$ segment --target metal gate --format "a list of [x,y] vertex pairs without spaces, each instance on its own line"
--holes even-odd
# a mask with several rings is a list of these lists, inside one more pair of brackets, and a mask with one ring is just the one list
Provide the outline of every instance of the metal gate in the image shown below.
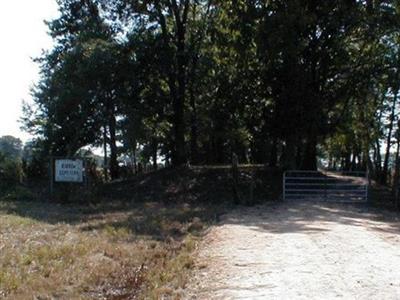
[[344,172],[312,171],[288,171],[284,173],[283,180],[283,200],[317,200],[337,202],[368,202],[368,181],[367,172]]

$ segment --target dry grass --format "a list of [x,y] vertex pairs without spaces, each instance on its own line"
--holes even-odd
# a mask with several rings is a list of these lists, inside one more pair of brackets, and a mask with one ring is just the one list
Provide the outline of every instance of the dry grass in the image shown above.
[[201,232],[215,217],[215,207],[195,206],[184,204],[169,205],[154,203],[135,204],[114,202],[93,207],[81,206],[73,208],[70,206],[36,202],[7,201],[0,202],[0,298],[13,299],[113,299],[167,298],[179,299],[181,290],[185,288],[193,263],[192,254]]
[[[0,195],[0,298],[13,299],[109,299],[117,300],[128,299],[180,299],[193,265],[193,251],[205,228],[216,220],[219,214],[226,209],[226,203],[232,202],[232,186],[229,168],[195,167],[190,169],[173,170],[167,169],[137,177],[131,180],[113,183],[98,189],[97,196],[93,195],[88,198],[96,201],[97,205],[58,204],[41,201],[40,193],[32,197],[32,190],[16,190]],[[262,202],[266,199],[278,199],[280,177],[275,171],[254,167],[241,168],[240,176],[242,197],[249,195],[248,178],[256,178],[255,202]],[[79,198],[80,193],[75,193],[73,198],[79,203],[86,203],[88,199]]]

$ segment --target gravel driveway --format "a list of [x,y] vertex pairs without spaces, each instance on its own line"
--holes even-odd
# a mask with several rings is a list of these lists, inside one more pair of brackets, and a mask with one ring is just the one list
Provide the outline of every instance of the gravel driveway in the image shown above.
[[188,288],[187,298],[198,299],[374,299],[400,299],[400,222],[395,214],[378,212],[363,206],[311,203],[286,203],[239,209],[223,217],[221,224],[212,228],[200,245],[197,260],[197,269]]

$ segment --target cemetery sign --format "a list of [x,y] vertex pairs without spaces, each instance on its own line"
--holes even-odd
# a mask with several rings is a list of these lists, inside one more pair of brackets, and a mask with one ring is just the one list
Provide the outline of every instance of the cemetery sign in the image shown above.
[[56,159],[55,162],[55,182],[67,182],[82,183],[83,181],[83,160],[79,159]]

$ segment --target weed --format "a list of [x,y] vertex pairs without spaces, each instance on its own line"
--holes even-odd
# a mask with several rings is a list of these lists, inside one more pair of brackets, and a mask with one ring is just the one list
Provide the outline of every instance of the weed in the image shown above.
[[37,200],[37,195],[27,188],[22,186],[18,185],[8,190],[1,198],[1,200],[6,201],[32,201]]
[[[188,281],[194,264],[193,253],[204,229],[216,220],[221,211],[225,210],[224,201],[230,197],[232,191],[224,189],[224,176],[219,179],[195,170],[177,179],[156,173],[133,184],[129,182],[120,182],[107,186],[106,191],[113,196],[109,198],[104,190],[96,199],[96,204],[82,204],[74,203],[64,204],[45,201],[16,201],[24,197],[10,197],[8,201],[0,201],[0,298],[13,299],[132,299],[141,298],[146,299],[179,298]],[[85,197],[85,195],[77,194],[73,197]],[[86,198],[79,203],[89,203]],[[185,184],[186,177],[190,184]],[[207,198],[208,204],[203,204]],[[135,201],[128,201],[134,197]]]
[[[192,255],[199,238],[196,236],[206,225],[212,215],[207,209],[185,205],[163,205],[152,203],[126,206],[120,211],[116,210],[115,206],[77,207],[73,209],[67,206],[47,203],[45,213],[41,202],[18,202],[10,201],[0,204],[0,250],[0,298],[13,299],[23,299],[35,297],[39,299],[55,298],[78,299],[132,299],[136,297],[157,299],[171,295],[178,297],[180,292],[185,286],[194,263]],[[25,216],[20,216],[21,211]]]
[[112,225],[107,225],[104,227],[104,231],[107,236],[113,240],[124,240],[128,239],[131,235],[131,231],[127,228],[123,227],[116,227]]

